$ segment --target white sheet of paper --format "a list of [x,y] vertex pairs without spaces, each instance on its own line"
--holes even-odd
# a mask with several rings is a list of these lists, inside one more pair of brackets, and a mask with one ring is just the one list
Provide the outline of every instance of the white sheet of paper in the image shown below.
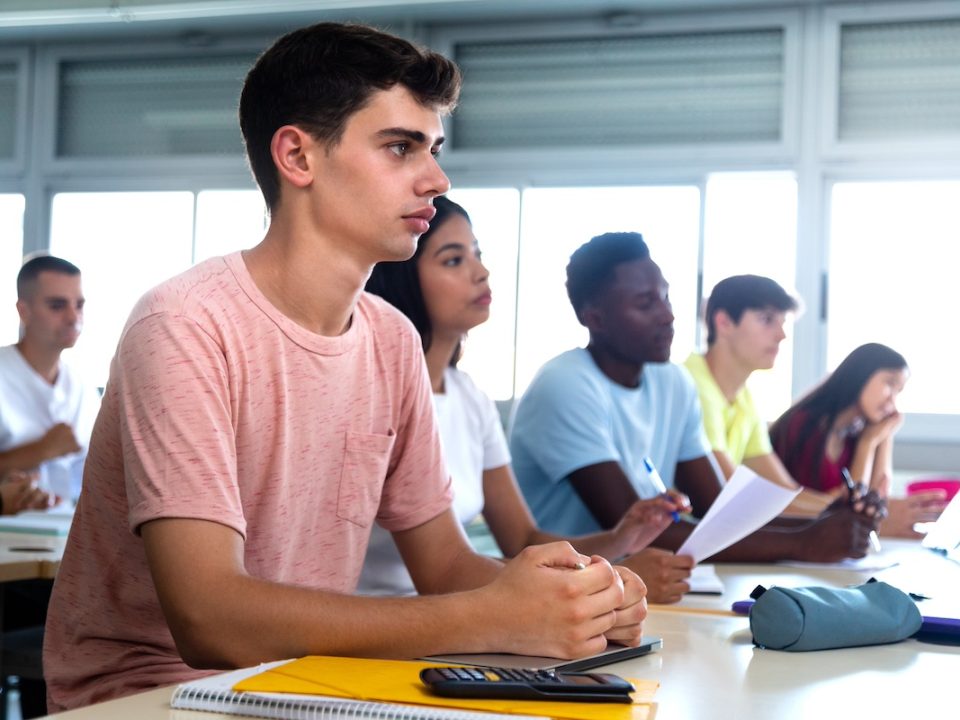
[[782,512],[800,491],[787,489],[759,476],[744,466],[739,466],[712,505],[677,552],[678,555],[688,555],[698,562],[722,550],[758,529]]

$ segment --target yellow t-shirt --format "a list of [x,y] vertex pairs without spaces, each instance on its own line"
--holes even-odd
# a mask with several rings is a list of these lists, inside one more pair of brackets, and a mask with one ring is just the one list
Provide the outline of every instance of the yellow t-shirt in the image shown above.
[[732,403],[728,402],[716,382],[703,355],[692,353],[684,364],[695,382],[702,409],[704,429],[713,450],[725,453],[736,466],[746,459],[770,454],[772,450],[766,423],[760,417],[749,390],[745,387],[741,389]]

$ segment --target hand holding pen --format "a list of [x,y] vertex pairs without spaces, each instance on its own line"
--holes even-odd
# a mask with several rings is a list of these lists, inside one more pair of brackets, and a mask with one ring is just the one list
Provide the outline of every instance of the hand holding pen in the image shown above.
[[848,503],[855,511],[879,520],[887,516],[887,503],[875,490],[866,488],[865,484],[855,482],[847,468],[843,468],[841,472],[848,494]]
[[648,475],[649,480],[657,492],[659,498],[667,501],[671,507],[669,509],[670,515],[674,523],[679,521],[680,517],[680,513],[689,513],[692,509],[690,505],[689,498],[684,494],[672,489],[668,491],[658,471],[649,457],[643,457],[643,463]]
[[647,547],[671,522],[678,522],[680,512],[690,512],[689,498],[674,490],[668,492],[648,457],[643,459],[652,483],[659,493],[656,497],[634,502],[612,530],[616,545],[615,554],[619,556],[631,555]]
[[618,523],[611,530],[615,538],[614,556],[619,557],[631,555],[645,548],[662,533],[667,526],[679,520],[679,512],[690,510],[684,495],[674,492],[668,492],[647,500],[639,500],[633,503]]
[[[841,473],[848,492],[848,501],[851,508],[856,512],[861,513],[878,521],[887,515],[886,502],[873,490],[866,491],[863,485],[855,482],[847,468],[842,468]],[[881,552],[881,547],[876,529],[870,531],[870,542],[874,552]]]

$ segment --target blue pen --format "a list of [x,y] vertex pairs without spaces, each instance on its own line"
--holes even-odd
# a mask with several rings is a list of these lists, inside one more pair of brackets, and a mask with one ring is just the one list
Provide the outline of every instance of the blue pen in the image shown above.
[[[643,462],[651,482],[659,494],[666,495],[667,493],[666,487],[659,473],[649,457],[644,456]],[[671,514],[674,524],[680,520],[679,512],[673,511]]]

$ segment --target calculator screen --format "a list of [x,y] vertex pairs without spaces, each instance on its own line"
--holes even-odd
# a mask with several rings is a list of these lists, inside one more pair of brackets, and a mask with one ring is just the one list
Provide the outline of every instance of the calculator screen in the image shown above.
[[602,682],[589,675],[580,675],[564,674],[563,677],[564,682],[579,685],[589,685],[593,686],[603,684]]

